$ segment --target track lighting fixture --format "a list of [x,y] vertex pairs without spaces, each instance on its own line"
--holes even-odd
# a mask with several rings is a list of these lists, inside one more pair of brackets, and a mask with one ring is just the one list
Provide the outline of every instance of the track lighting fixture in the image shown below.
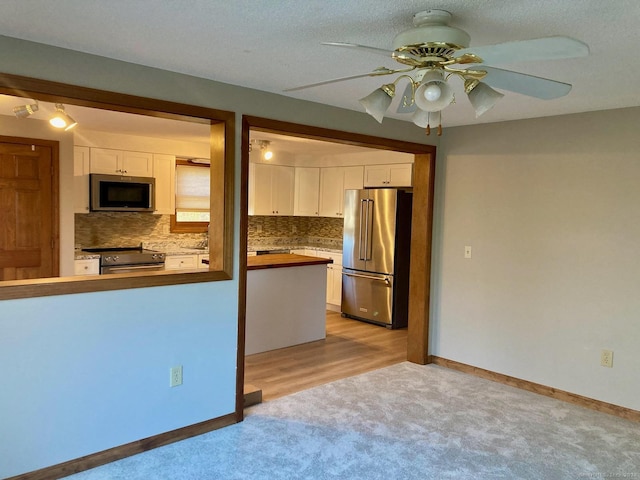
[[49,121],[50,124],[56,128],[63,129],[67,131],[73,128],[77,125],[77,122],[65,112],[65,108],[63,104],[55,103],[56,111]]
[[39,110],[39,106],[37,101],[33,104],[26,104],[17,106],[13,108],[13,112],[17,118],[26,118],[34,113]]

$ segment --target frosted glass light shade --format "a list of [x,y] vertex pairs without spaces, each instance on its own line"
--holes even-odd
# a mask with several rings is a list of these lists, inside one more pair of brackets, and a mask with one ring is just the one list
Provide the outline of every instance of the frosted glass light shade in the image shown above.
[[417,106],[422,110],[429,112],[434,112],[439,111],[448,106],[454,100],[454,94],[452,89],[444,79],[443,72],[436,70],[425,73],[421,85],[416,89],[414,98]]
[[476,118],[483,114],[492,108],[504,95],[488,86],[487,84],[480,82],[468,93],[468,98],[476,113]]
[[394,89],[384,88],[389,86],[384,86],[377,89],[367,96],[359,100],[365,109],[365,111],[378,121],[381,124],[385,114],[392,102],[395,91]]

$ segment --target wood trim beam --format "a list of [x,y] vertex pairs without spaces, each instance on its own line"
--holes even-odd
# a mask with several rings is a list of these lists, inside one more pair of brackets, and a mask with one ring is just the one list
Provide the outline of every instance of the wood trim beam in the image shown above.
[[619,417],[636,422],[640,422],[640,411],[635,410],[601,401],[573,393],[521,379],[507,375],[436,356],[431,356],[429,362],[441,366],[507,385],[549,397],[589,409]]
[[76,459],[34,471],[7,478],[6,480],[54,480],[87,470],[140,453],[228,426],[237,423],[235,414],[230,414],[209,420],[168,432],[143,439]]
[[428,364],[429,320],[430,304],[431,255],[433,218],[433,208],[435,181],[435,154],[416,155],[414,166],[414,178],[410,267],[408,323],[409,332],[407,350],[407,357],[408,361],[419,364]]

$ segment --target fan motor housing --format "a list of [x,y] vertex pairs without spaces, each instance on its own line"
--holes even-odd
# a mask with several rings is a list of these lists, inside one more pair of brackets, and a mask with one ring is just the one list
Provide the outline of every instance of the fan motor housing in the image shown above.
[[468,47],[470,43],[470,37],[468,33],[460,29],[448,25],[448,22],[451,17],[451,13],[441,10],[430,10],[417,13],[414,17],[414,23],[415,27],[400,33],[393,39],[393,49],[397,51],[408,51],[417,46],[427,45],[431,44],[436,45],[446,45],[454,49],[460,49]]

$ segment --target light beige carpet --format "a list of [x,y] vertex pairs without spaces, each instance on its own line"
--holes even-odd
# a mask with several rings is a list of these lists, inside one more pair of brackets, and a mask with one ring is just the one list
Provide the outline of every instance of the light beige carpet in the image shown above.
[[335,382],[252,407],[243,423],[151,451],[69,477],[74,480],[155,479],[394,479],[521,479],[640,478],[640,425],[635,423],[433,365],[425,366],[403,363],[373,372]]

